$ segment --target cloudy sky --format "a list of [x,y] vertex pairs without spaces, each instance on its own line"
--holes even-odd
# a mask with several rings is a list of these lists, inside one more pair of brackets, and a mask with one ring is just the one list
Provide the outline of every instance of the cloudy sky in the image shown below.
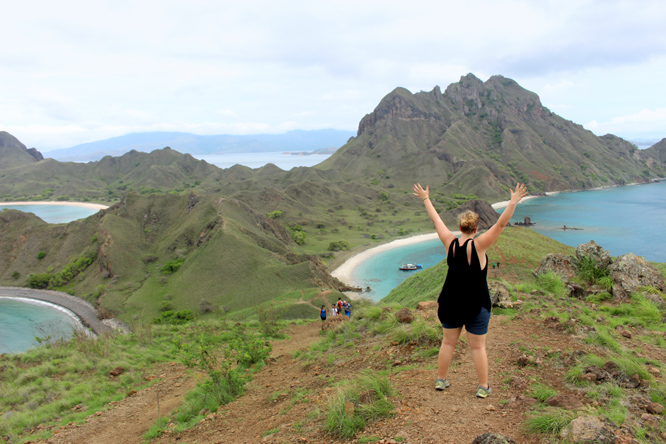
[[413,92],[446,86],[470,72],[484,81],[496,73],[510,78],[539,95],[544,106],[600,135],[612,133],[631,140],[666,138],[666,31],[666,1],[566,0],[549,1],[513,0],[438,1],[346,0],[331,1],[221,0],[155,1],[149,0],[21,1],[3,3],[0,34],[0,130],[8,131],[27,145],[44,151],[141,131],[180,131],[201,134],[253,134],[329,128],[356,130],[359,120],[395,87],[402,86]]

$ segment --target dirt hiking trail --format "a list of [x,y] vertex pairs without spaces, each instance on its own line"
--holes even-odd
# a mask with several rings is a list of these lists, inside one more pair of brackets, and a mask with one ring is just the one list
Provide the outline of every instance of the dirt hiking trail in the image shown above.
[[[517,364],[527,348],[539,357],[552,351],[571,352],[583,347],[575,337],[561,331],[545,328],[540,318],[518,315],[512,320],[505,316],[493,315],[487,345],[492,395],[486,399],[475,398],[477,378],[467,343],[459,343],[448,379],[452,385],[444,392],[435,392],[436,357],[423,357],[415,344],[399,345],[387,342],[386,337],[371,336],[328,350],[322,358],[313,360],[294,358],[296,351],[304,351],[321,338],[319,321],[290,327],[287,339],[273,341],[273,349],[267,365],[257,373],[248,385],[244,396],[209,415],[193,428],[181,433],[167,431],[151,442],[156,444],[197,443],[337,443],[341,442],[464,443],[471,443],[477,436],[487,432],[499,433],[512,438],[519,443],[542,443],[537,436],[525,434],[522,425],[525,413],[534,403],[535,399],[524,396],[529,385],[539,381],[566,395],[571,391],[563,385],[564,366],[546,359],[537,366]],[[165,416],[179,406],[185,393],[197,384],[197,375],[178,363],[162,365],[154,372],[159,382],[119,402],[112,403],[107,410],[91,415],[84,424],[64,426],[45,442],[55,444],[144,444],[143,435],[158,418],[158,393],[160,415]],[[390,381],[399,394],[394,400],[396,414],[391,418],[372,422],[351,440],[334,438],[325,432],[325,414],[330,398],[336,395],[340,382],[357,377],[364,369],[384,370],[388,368]]]

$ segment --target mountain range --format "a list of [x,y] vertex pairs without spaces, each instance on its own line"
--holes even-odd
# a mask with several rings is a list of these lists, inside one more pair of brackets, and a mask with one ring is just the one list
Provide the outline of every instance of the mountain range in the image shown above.
[[134,133],[99,141],[86,143],[67,148],[50,151],[46,152],[46,156],[61,161],[76,161],[83,162],[99,160],[106,156],[119,156],[133,150],[144,152],[149,152],[166,147],[170,147],[180,152],[197,155],[293,151],[313,151],[341,147],[354,133],[350,131],[328,129],[311,131],[295,130],[282,134],[232,135],[200,135],[178,132],[152,132]]
[[[666,139],[644,150],[614,135],[598,136],[544,108],[537,95],[501,75],[483,82],[469,73],[443,91],[439,88],[414,94],[400,87],[391,92],[359,124],[358,133],[320,165],[282,170],[271,163],[257,170],[237,165],[224,170],[167,147],[146,153],[137,150],[87,163],[63,162],[43,157],[6,133],[0,133],[0,200],[67,200],[108,202],[114,206],[90,218],[65,225],[48,226],[14,212],[2,212],[3,259],[0,263],[0,285],[25,285],[29,274],[67,269],[69,261],[93,250],[95,259],[78,279],[66,282],[66,290],[87,297],[117,315],[126,316],[140,312],[154,317],[166,294],[172,296],[176,306],[190,309],[202,299],[237,310],[320,284],[341,289],[341,284],[328,277],[322,259],[335,262],[337,254],[329,251],[330,243],[345,241],[351,248],[433,228],[410,190],[414,182],[430,185],[432,201],[444,216],[467,201],[471,207],[508,199],[510,185],[524,181],[532,193],[573,190],[646,182],[666,176]],[[161,268],[180,260],[183,267],[171,276],[160,275]],[[35,259],[42,250],[47,254],[42,260]],[[201,289],[188,290],[190,284]]]

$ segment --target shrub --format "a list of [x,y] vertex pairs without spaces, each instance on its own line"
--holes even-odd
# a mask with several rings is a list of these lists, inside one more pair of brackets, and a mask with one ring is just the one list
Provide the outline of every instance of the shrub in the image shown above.
[[290,229],[290,234],[295,243],[299,245],[303,245],[306,243],[307,235],[304,231],[294,230],[295,229]]
[[45,256],[46,258],[46,252],[42,251],[40,251],[37,256],[37,259],[40,260],[44,258]]
[[49,273],[40,273],[38,274],[30,274],[28,282],[30,288],[43,289],[48,287],[54,276],[53,274]]
[[348,242],[344,240],[340,240],[342,241],[331,241],[328,247],[328,250],[331,251],[350,250],[350,246]]
[[165,324],[178,325],[185,324],[195,319],[194,313],[190,310],[182,310],[178,311],[168,310],[161,313],[161,315],[153,320],[153,324]]
[[166,275],[175,273],[181,266],[184,262],[184,258],[180,258],[175,260],[169,261],[167,261],[161,269],[161,272]]

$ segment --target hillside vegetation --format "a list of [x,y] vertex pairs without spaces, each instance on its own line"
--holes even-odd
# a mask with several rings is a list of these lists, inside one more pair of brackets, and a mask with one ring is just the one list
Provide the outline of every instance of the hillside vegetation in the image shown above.
[[0,247],[3,253],[0,268],[0,284],[11,286],[29,285],[36,288],[51,288],[69,292],[95,303],[106,316],[116,315],[127,321],[133,317],[149,321],[167,312],[188,310],[195,314],[217,313],[254,307],[289,293],[299,301],[310,288],[343,286],[329,276],[319,257],[295,254],[291,250],[294,244],[288,231],[280,224],[255,211],[240,200],[192,194],[175,195],[167,194],[144,196],[129,192],[121,202],[88,218],[67,224],[49,225],[32,215],[13,210],[0,212]]
[[[466,341],[459,343],[451,370],[452,386],[443,393],[432,389],[442,329],[432,311],[416,310],[413,323],[400,323],[395,312],[429,299],[441,286],[443,269],[424,270],[406,281],[391,294],[393,300],[372,304],[357,302],[352,319],[330,321],[319,336],[319,319],[312,326],[278,323],[270,330],[266,322],[232,322],[227,318],[191,322],[180,326],[136,324],[131,335],[112,335],[94,341],[80,335],[67,343],[53,342],[22,355],[0,357],[0,388],[6,395],[0,401],[0,410],[13,412],[0,425],[0,432],[12,443],[32,441],[60,444],[82,440],[92,444],[119,443],[237,442],[240,435],[247,442],[369,443],[376,442],[468,442],[485,433],[497,433],[521,443],[586,442],[580,437],[589,435],[588,442],[658,443],[666,441],[664,364],[666,357],[665,326],[666,302],[650,302],[645,296],[652,288],[635,292],[629,300],[615,300],[606,293],[579,300],[569,296],[561,279],[554,275],[539,280],[531,274],[542,253],[572,253],[572,249],[524,228],[509,228],[489,256],[502,259],[501,269],[492,271],[491,280],[505,282],[512,299],[523,303],[508,309],[493,308],[488,344],[492,396],[483,400],[474,398],[476,375]],[[174,360],[198,370],[196,375],[185,372]],[[162,396],[162,411],[157,418],[155,400]],[[281,342],[279,329],[292,336]],[[132,417],[125,428],[117,426]]]

